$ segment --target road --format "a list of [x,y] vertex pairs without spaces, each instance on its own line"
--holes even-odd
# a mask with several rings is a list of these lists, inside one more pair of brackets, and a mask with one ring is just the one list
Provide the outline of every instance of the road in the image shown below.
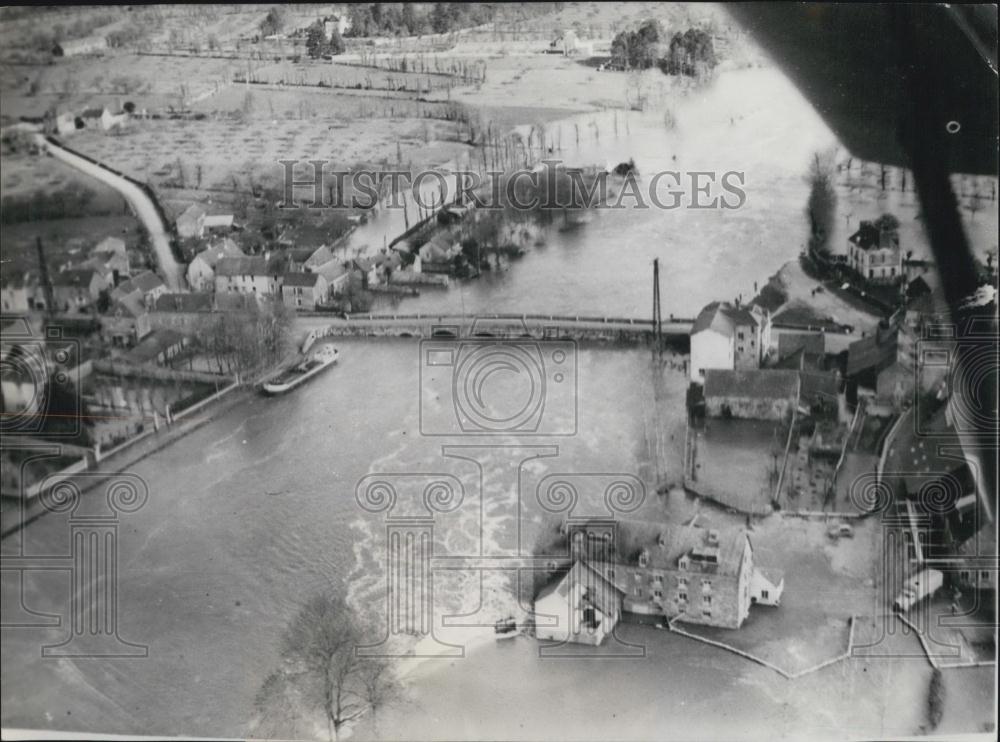
[[128,202],[137,218],[142,222],[150,236],[150,241],[157,257],[159,272],[172,292],[185,289],[184,266],[175,260],[171,247],[168,231],[155,204],[143,190],[134,183],[115,173],[61,147],[40,134],[35,138],[39,146],[54,157],[89,176],[99,180],[115,190]]

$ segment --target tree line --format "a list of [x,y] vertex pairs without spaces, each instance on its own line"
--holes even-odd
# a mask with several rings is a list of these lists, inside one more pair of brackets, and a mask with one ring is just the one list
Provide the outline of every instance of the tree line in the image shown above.
[[612,64],[623,69],[647,69],[657,66],[666,74],[695,77],[711,71],[717,63],[712,35],[706,31],[696,28],[690,28],[684,32],[676,32],[669,38],[662,24],[653,18],[641,24],[637,29],[620,31],[613,39],[611,48]]

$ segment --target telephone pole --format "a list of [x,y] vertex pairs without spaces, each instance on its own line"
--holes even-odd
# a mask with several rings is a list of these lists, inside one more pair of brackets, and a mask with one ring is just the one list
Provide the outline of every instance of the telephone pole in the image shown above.
[[659,269],[659,259],[655,258],[653,264],[653,332],[655,353],[658,359],[662,359],[663,346],[662,339],[662,322],[660,292]]

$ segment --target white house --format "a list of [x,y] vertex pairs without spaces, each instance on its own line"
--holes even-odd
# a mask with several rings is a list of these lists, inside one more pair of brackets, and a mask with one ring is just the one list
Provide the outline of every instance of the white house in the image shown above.
[[187,273],[187,280],[190,287],[195,291],[211,291],[215,289],[215,269],[218,262],[224,258],[237,258],[246,257],[244,253],[233,240],[226,238],[197,254],[188,266]]
[[564,641],[593,645],[600,645],[605,637],[612,632],[621,615],[623,592],[583,560],[578,560],[566,574],[542,590],[536,597],[534,607],[536,631],[536,637],[543,640]]
[[221,293],[225,292],[264,295],[276,294],[280,289],[282,270],[277,261],[271,260],[269,255],[261,257],[225,257],[219,260],[215,267],[215,291]]
[[849,265],[863,278],[875,284],[895,284],[904,279],[902,256],[897,229],[882,222],[861,221],[859,228],[849,239],[848,256]]
[[754,567],[751,578],[750,589],[752,603],[762,605],[779,606],[784,587],[784,576],[782,571],[778,569]]
[[192,204],[176,219],[176,227],[178,234],[181,238],[203,237],[205,226],[206,212],[204,208],[198,204]]
[[725,302],[713,302],[702,309],[691,328],[691,345],[690,377],[692,382],[703,383],[706,369],[758,369],[766,356],[771,343],[771,319],[768,311],[755,305],[747,307],[735,306]]

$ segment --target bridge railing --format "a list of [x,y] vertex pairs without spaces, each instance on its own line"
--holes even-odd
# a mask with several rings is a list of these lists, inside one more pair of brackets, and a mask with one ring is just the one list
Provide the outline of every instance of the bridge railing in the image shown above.
[[[543,314],[509,314],[495,313],[470,316],[431,314],[389,314],[355,313],[346,315],[342,318],[351,321],[359,320],[368,321],[421,321],[454,322],[462,324],[471,324],[481,320],[522,321],[544,321],[568,323],[625,324],[653,327],[653,320],[644,318],[628,318],[578,315],[570,316]],[[690,324],[695,320],[687,318],[673,318],[663,321],[663,325],[678,324]]]

